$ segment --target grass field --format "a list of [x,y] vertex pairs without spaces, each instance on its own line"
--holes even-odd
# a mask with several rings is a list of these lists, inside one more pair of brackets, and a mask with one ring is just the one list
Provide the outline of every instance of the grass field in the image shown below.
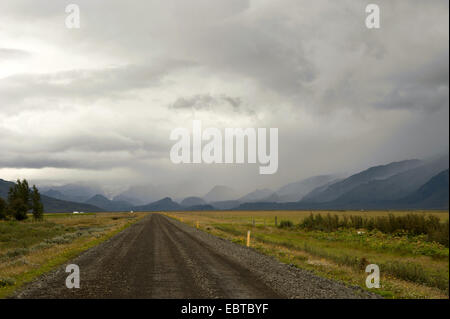
[[4,298],[25,283],[63,263],[75,257],[82,252],[98,244],[114,235],[145,216],[147,214],[141,213],[130,214],[126,213],[101,213],[97,214],[44,214],[44,221],[34,221],[30,218],[25,221],[0,221],[0,298]]
[[[340,229],[328,232],[315,230],[311,231],[299,228],[298,224],[311,214],[348,216],[353,215],[374,217],[387,215],[402,216],[413,213],[419,215],[423,214],[437,216],[442,222],[449,221],[449,212],[436,212],[416,211],[412,212],[360,211],[318,212],[301,211],[206,211],[202,212],[171,212],[166,215],[220,237],[245,245],[247,232],[251,230],[251,247],[291,265],[310,270],[321,276],[330,278],[367,289],[365,283],[366,278],[365,267],[369,264],[378,264],[381,274],[381,287],[369,289],[387,298],[449,298],[449,248],[441,244],[427,240],[425,235],[410,235],[400,232],[389,234],[375,230],[369,231],[362,229]],[[275,215],[279,226],[284,221],[292,221],[293,227],[275,227]]]

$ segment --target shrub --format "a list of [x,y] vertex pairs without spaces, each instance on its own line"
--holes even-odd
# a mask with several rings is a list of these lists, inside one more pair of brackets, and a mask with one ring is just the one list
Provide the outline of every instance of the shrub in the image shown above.
[[17,248],[12,250],[11,250],[6,253],[6,256],[10,258],[11,258],[24,255],[28,253],[29,251],[29,249],[27,248]]
[[449,247],[449,221],[447,220],[442,226],[429,233],[427,237],[427,240],[433,242],[437,242],[445,246],[445,247]]
[[11,286],[15,284],[15,281],[13,279],[9,278],[4,278],[0,277],[0,287]]
[[294,226],[293,222],[289,220],[282,220],[280,223],[279,228],[290,228]]

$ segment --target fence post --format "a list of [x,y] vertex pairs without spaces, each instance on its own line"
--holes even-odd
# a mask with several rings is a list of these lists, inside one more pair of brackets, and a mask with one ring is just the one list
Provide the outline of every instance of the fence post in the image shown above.
[[247,247],[250,247],[250,229],[247,233]]
[[275,216],[275,227],[279,226],[278,225],[277,220],[277,216]]

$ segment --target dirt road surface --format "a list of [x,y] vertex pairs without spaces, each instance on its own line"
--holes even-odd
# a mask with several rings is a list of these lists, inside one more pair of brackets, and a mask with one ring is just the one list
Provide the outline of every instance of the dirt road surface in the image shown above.
[[[13,298],[373,298],[374,296],[356,287],[351,287],[326,279],[318,277],[309,272],[279,262],[273,258],[261,254],[253,250],[216,237],[159,214],[152,214],[102,244],[87,251],[68,263],[32,282],[15,294]],[[65,282],[68,275],[64,270],[67,264],[77,264],[80,270],[80,289],[67,289]]]

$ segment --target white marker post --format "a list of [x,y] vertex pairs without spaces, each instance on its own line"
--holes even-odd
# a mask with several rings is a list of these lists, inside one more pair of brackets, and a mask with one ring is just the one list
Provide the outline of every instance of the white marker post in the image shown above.
[[247,247],[250,247],[250,229],[247,233]]

